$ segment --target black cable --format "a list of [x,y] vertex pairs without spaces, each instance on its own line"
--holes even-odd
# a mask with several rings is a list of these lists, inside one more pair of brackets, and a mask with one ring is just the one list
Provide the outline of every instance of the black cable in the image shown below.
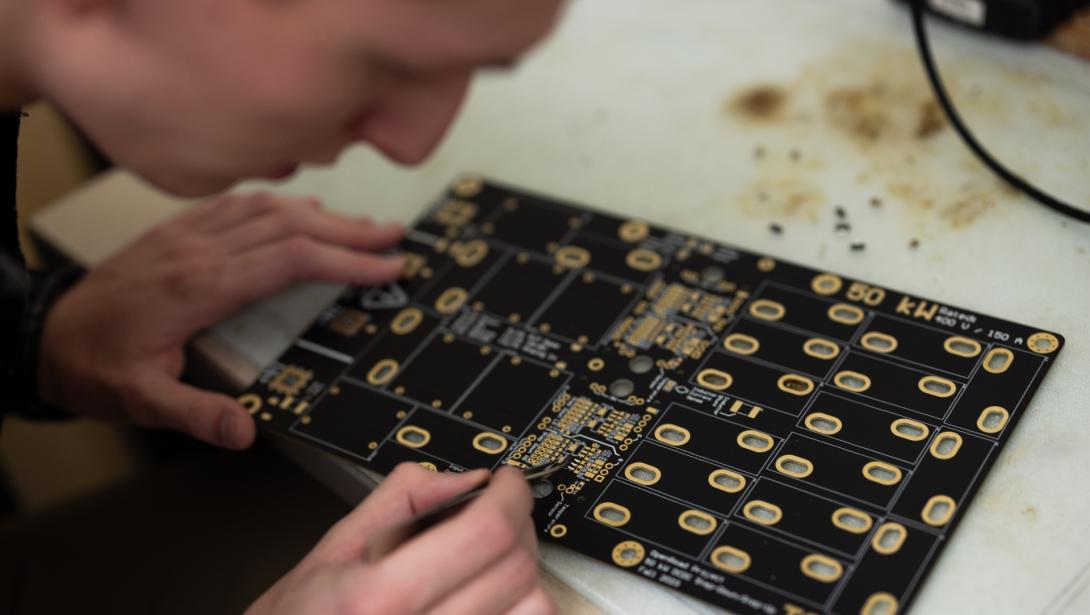
[[1090,211],[1068,204],[1038,188],[1010,170],[992,156],[977,140],[965,124],[953,105],[934,63],[924,24],[924,0],[910,0],[914,30],[919,53],[934,93],[951,124],[965,143],[987,167],[1009,184],[1052,210],[1080,221],[1090,223]]

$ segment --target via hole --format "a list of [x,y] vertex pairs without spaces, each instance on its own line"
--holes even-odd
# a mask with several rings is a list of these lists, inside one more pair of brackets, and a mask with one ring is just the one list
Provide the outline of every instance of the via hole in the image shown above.
[[631,380],[625,379],[617,379],[610,384],[609,392],[612,396],[622,398],[626,398],[633,393],[635,386]]
[[555,488],[552,482],[546,479],[541,479],[533,482],[531,485],[532,496],[537,499],[542,499],[547,497],[552,494]]
[[725,271],[723,268],[716,265],[710,265],[701,270],[701,280],[706,284],[715,284],[721,281],[725,278]]
[[629,369],[635,374],[644,374],[650,372],[654,367],[654,361],[650,356],[644,355],[638,355],[629,361]]

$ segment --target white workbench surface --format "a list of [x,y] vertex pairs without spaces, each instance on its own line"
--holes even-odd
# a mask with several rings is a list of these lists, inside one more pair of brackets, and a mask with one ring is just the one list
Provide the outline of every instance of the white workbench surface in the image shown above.
[[[972,159],[948,128],[924,139],[917,136],[921,106],[929,94],[914,54],[906,11],[890,2],[869,0],[746,2],[739,0],[585,0],[575,3],[555,36],[514,73],[480,77],[451,135],[427,163],[416,169],[396,168],[362,147],[348,152],[333,168],[304,172],[281,189],[321,196],[331,208],[409,222],[459,172],[470,170],[513,184],[658,222],[750,249],[1067,335],[1067,345],[919,594],[914,610],[923,613],[1090,613],[1089,432],[1084,400],[1090,398],[1087,311],[1090,306],[1090,226],[1068,222],[1004,188]],[[934,26],[935,46],[966,116],[1001,157],[1069,200],[1090,205],[1090,66],[1047,49],[1005,46],[951,28]],[[148,196],[125,175],[114,175],[35,220],[36,232],[92,263],[150,223],[177,209],[177,203]],[[274,358],[337,290],[310,286],[253,306],[213,331],[205,341],[240,354],[251,369]],[[609,612],[713,613],[713,608],[559,547],[544,548],[545,566]],[[761,83],[776,88],[785,102],[768,116],[749,117],[729,103],[741,92]],[[843,206],[853,227],[851,238],[834,235],[835,207]],[[103,236],[87,243],[71,230],[90,228]],[[141,214],[130,214],[136,200],[149,202]],[[850,251],[849,241],[866,242],[863,252]],[[769,233],[772,221],[783,225],[783,235]],[[830,98],[848,104],[829,111]]]

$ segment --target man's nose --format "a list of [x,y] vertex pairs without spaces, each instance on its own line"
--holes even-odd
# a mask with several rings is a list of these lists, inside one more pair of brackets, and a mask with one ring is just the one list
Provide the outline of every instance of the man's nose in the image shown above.
[[407,81],[398,85],[383,95],[354,129],[354,138],[369,143],[394,161],[403,164],[416,164],[425,159],[436,147],[455,118],[468,89],[470,78],[468,71],[420,80]]

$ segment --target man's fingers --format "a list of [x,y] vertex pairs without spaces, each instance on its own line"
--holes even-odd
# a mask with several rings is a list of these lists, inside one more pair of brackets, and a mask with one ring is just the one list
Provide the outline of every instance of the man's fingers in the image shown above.
[[[304,210],[313,211],[321,208],[321,203],[318,199],[306,197],[295,197],[263,192],[256,192],[248,194],[230,194],[210,202],[208,209],[203,211],[203,215],[195,216],[191,224],[194,230],[207,234],[219,234],[230,230],[239,225],[258,217],[286,210]],[[203,204],[197,208],[204,208]]]
[[215,281],[215,287],[207,289],[204,295],[217,301],[216,309],[207,317],[215,320],[225,316],[244,304],[279,291],[299,281],[321,281],[369,286],[387,283],[397,279],[404,270],[405,260],[401,255],[381,256],[320,243],[305,237],[296,236],[280,242],[269,244],[231,258]]
[[360,250],[381,251],[395,246],[402,238],[404,233],[399,224],[374,225],[368,220],[353,218],[329,212],[299,208],[285,208],[237,225],[216,237],[229,253],[241,253],[262,245],[283,240],[295,235],[303,235],[322,242]]
[[428,612],[432,615],[456,615],[466,613],[472,613],[482,615],[504,613],[531,593],[538,583],[536,558],[524,549],[514,549],[478,576],[469,580],[450,595],[445,597]]
[[[493,565],[512,550],[524,550],[521,542],[523,527],[531,523],[529,515],[532,499],[525,481],[519,472],[511,468],[504,468],[495,473],[485,492],[453,518],[423,533],[384,558],[372,575],[399,605],[410,611],[421,611],[436,604],[451,592]],[[422,585],[416,582],[417,578],[429,578],[429,583]],[[436,553],[449,554],[449,558],[436,558]]]
[[427,470],[414,463],[407,462],[398,466],[355,510],[340,521],[329,531],[315,550],[335,559],[359,558],[368,539],[376,532],[392,526],[444,500],[477,487],[489,476],[486,470],[478,470],[461,473],[438,473]]
[[137,421],[149,426],[170,428],[186,433],[204,442],[225,448],[239,450],[249,447],[255,438],[256,428],[251,417],[235,400],[225,395],[204,391],[181,383],[166,374],[154,372],[147,374],[137,385],[140,389],[139,401],[144,407],[134,411]]
[[556,612],[556,607],[552,600],[541,586],[537,586],[519,602],[505,613],[505,615],[554,615]]

